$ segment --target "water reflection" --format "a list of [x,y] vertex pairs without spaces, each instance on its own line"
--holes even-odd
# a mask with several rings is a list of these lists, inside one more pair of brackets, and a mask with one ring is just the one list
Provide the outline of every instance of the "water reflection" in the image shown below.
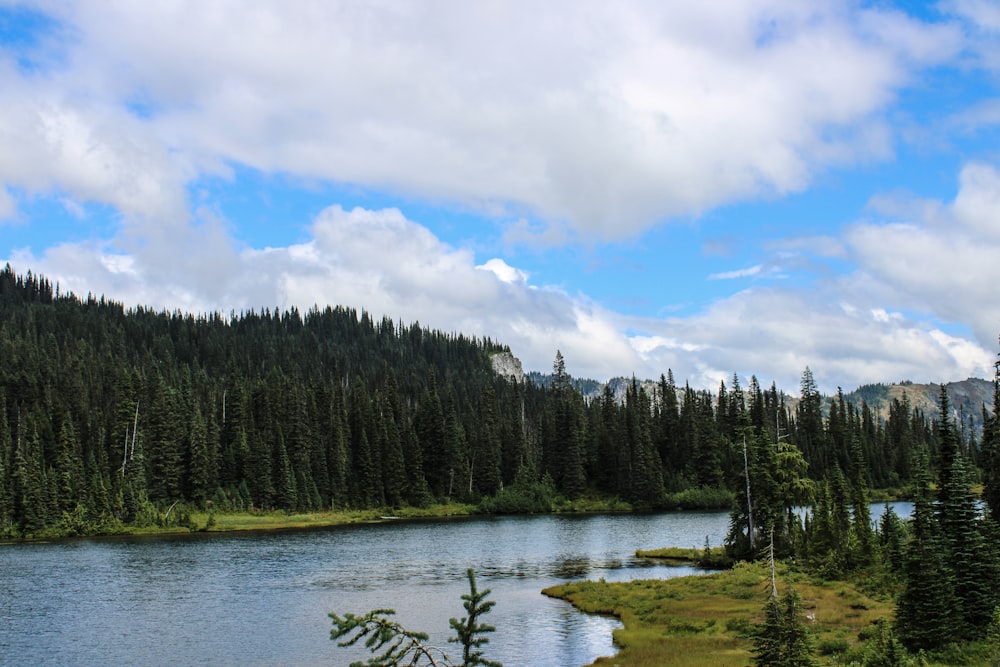
[[86,540],[60,543],[0,546],[0,663],[41,665],[174,664],[246,665],[331,665],[366,659],[365,651],[339,649],[329,639],[328,611],[357,612],[393,607],[404,626],[429,632],[433,643],[452,649],[448,619],[462,615],[460,596],[467,592],[466,568],[474,567],[481,588],[490,588],[496,604],[488,619],[496,628],[486,655],[508,666],[563,667],[588,664],[600,656],[614,654],[610,633],[618,624],[612,619],[578,613],[569,604],[540,595],[545,587],[580,578],[619,580],[676,576],[697,572],[690,568],[669,568],[635,557],[635,550],[671,546],[721,544],[729,523],[726,512],[687,512],[670,514],[573,517],[548,516],[416,522],[249,535],[202,535],[183,538]]

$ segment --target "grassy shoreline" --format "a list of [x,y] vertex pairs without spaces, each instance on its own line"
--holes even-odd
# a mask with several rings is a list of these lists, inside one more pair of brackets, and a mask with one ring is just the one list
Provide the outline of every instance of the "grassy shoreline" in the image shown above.
[[[337,510],[316,512],[258,511],[215,511],[210,513],[207,509],[179,506],[171,520],[165,520],[169,513],[161,517],[161,524],[151,523],[143,526],[125,525],[113,520],[63,528],[55,526],[29,536],[0,536],[0,544],[6,544],[86,537],[175,535],[193,532],[225,532],[304,529],[366,523],[376,523],[397,519],[420,519],[474,516],[494,516],[475,504],[443,503],[424,507],[378,508],[363,510]],[[654,509],[637,508],[617,498],[587,497],[570,500],[555,497],[547,514],[625,514],[640,511],[656,512],[722,510],[727,508],[732,494],[716,490],[696,489],[669,495],[664,506]],[[903,495],[896,490],[883,490],[873,502],[899,499]],[[729,567],[730,563],[718,561],[701,566],[713,568]],[[651,552],[636,555],[652,558],[667,558]],[[681,557],[690,564],[698,558]],[[176,519],[183,512],[185,520]]]
[[268,511],[236,512],[208,511],[203,509],[185,510],[184,521],[164,521],[162,525],[135,526],[116,524],[85,533],[68,534],[57,531],[48,531],[25,538],[12,538],[0,539],[0,544],[10,544],[57,540],[86,538],[171,535],[293,530],[303,530],[336,526],[386,522],[395,520],[443,518],[469,516],[477,513],[477,506],[455,503],[434,505],[424,508],[381,508],[365,510],[344,510],[317,512],[292,513],[279,510]]
[[[662,580],[644,580],[615,583],[600,581],[575,582],[544,589],[543,594],[567,601],[581,611],[617,617],[624,625],[613,634],[618,653],[595,660],[592,667],[704,667],[749,664],[751,643],[749,630],[760,619],[770,583],[767,565],[739,563],[732,569],[717,573]],[[892,618],[893,602],[873,599],[846,582],[819,582],[781,566],[779,570],[779,590],[791,584],[800,594],[820,652],[820,664],[830,664],[838,654],[857,649],[859,633],[881,617]]]
[[[135,536],[180,535],[195,533],[215,533],[296,530],[403,520],[438,519],[478,516],[499,516],[486,513],[477,505],[461,503],[441,503],[423,507],[374,508],[363,510],[338,510],[315,512],[289,512],[281,510],[253,511],[211,511],[201,508],[180,507],[173,510],[173,518],[161,517],[161,523],[141,526],[128,525],[115,522],[95,525],[90,530],[67,532],[56,527],[27,537],[0,537],[0,544],[8,544],[83,538]],[[584,498],[572,501],[561,500],[553,504],[551,515],[630,513],[635,511],[632,506],[616,499],[600,499]]]

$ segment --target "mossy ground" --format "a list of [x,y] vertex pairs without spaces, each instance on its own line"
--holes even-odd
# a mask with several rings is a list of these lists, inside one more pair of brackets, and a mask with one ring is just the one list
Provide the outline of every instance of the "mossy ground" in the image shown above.
[[470,515],[475,513],[475,506],[453,503],[436,505],[423,508],[387,508],[358,511],[341,511],[298,513],[290,513],[279,511],[267,512],[213,513],[211,523],[209,513],[201,511],[191,513],[192,522],[202,530],[209,532],[220,532],[317,528],[330,526],[388,521],[397,519],[428,518],[438,518]]
[[[721,573],[662,580],[648,580],[618,583],[591,581],[567,584],[546,589],[544,594],[567,600],[583,611],[614,616],[622,620],[624,627],[614,632],[615,644],[621,649],[617,655],[597,659],[594,666],[643,667],[701,667],[749,664],[751,644],[749,633],[754,623],[761,621],[763,604],[770,588],[769,568],[761,564],[742,564]],[[858,632],[880,617],[892,617],[893,603],[872,599],[843,582],[817,582],[780,566],[778,573],[779,592],[790,584],[798,591],[818,645],[850,647],[858,644]]]

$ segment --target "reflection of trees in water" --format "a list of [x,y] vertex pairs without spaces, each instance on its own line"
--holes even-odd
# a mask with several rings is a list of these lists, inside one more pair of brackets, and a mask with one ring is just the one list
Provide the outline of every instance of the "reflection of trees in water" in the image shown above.
[[573,557],[558,560],[555,564],[555,568],[553,574],[558,577],[567,579],[584,577],[588,574],[592,566],[590,559],[579,557]]

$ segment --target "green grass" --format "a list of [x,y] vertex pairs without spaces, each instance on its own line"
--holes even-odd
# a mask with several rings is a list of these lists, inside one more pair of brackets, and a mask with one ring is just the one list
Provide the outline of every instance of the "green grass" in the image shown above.
[[724,569],[733,566],[732,560],[727,556],[723,547],[711,547],[707,554],[704,549],[677,547],[666,547],[652,550],[636,550],[636,556],[640,558],[656,559],[668,565],[703,567],[707,569]]
[[[219,532],[313,528],[352,524],[381,522],[399,519],[428,518],[438,518],[470,515],[475,513],[475,506],[455,503],[434,505],[424,508],[383,508],[379,509],[300,513],[289,513],[280,511],[229,513],[215,512],[213,516],[213,525],[209,526],[209,514],[203,511],[191,512],[191,519],[198,528],[207,532]],[[168,530],[153,528],[152,532],[173,532]]]
[[[761,620],[763,604],[769,591],[769,575],[766,566],[741,564],[730,570],[715,574],[670,579],[612,583],[591,581],[568,584],[545,589],[546,595],[566,600],[583,611],[614,616],[623,621],[624,627],[614,632],[614,642],[621,650],[617,655],[598,659],[594,666],[645,667],[703,667],[733,665],[745,666],[749,663],[751,643],[747,633],[753,624]],[[880,617],[893,615],[892,602],[874,600],[842,582],[816,583],[781,566],[779,573],[779,590],[790,584],[799,592],[816,640],[828,646],[857,645],[858,632]],[[820,657],[821,664],[832,664],[832,658]]]

